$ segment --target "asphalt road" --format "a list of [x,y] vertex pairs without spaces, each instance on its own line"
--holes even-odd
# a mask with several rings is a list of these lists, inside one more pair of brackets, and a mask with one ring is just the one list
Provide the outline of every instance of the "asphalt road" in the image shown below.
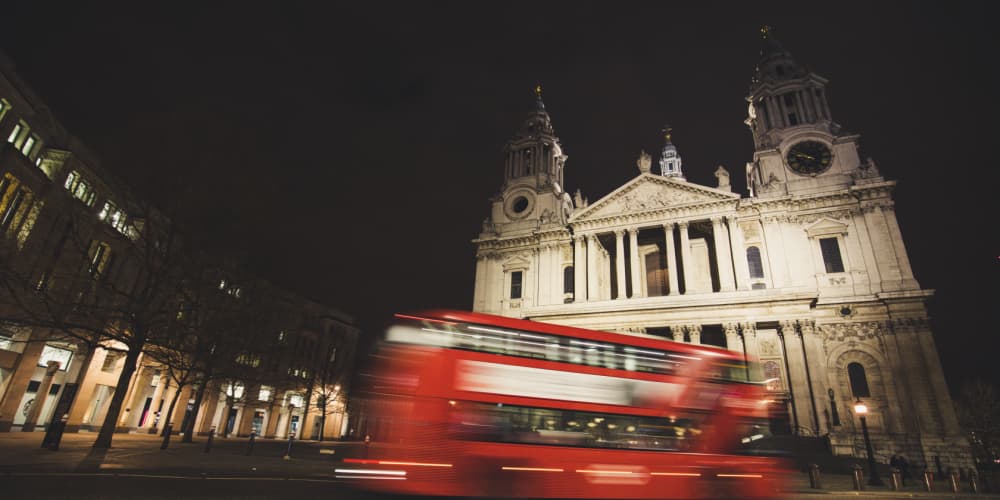
[[[271,499],[294,500],[317,500],[321,499],[352,500],[400,500],[396,497],[354,490],[335,480],[315,479],[284,479],[171,477],[154,474],[140,475],[78,475],[66,474],[50,475],[0,475],[0,499],[33,499],[41,500],[70,499],[109,500],[113,499],[146,500],[187,499],[212,500],[267,500]],[[820,500],[858,499],[857,494],[811,493],[793,494],[782,498],[792,500],[803,499]],[[897,496],[884,493],[878,495],[878,499],[889,500],[896,498],[913,500],[913,494],[905,492]]]

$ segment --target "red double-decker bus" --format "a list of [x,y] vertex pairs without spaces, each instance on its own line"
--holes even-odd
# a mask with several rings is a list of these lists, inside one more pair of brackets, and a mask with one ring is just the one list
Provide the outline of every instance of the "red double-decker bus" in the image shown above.
[[708,346],[678,343],[644,335],[615,334],[477,313],[453,311],[433,311],[409,315],[398,314],[376,356],[365,396],[369,402],[368,431],[375,443],[366,457],[346,459],[336,469],[337,477],[385,491],[424,495],[573,498],[695,498],[721,496],[774,497],[784,469],[777,459],[741,453],[751,442],[768,435],[768,401],[760,384],[750,382],[748,366],[741,354]]

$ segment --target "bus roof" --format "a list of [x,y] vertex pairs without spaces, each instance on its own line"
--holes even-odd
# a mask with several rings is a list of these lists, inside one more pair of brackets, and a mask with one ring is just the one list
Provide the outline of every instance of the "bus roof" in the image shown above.
[[631,345],[638,347],[655,348],[679,352],[708,355],[716,357],[743,360],[743,354],[713,346],[697,345],[649,336],[643,336],[594,330],[483,313],[446,309],[434,309],[405,314],[397,314],[397,317],[410,318],[422,318],[434,320],[490,325],[520,330],[602,342],[608,342]]

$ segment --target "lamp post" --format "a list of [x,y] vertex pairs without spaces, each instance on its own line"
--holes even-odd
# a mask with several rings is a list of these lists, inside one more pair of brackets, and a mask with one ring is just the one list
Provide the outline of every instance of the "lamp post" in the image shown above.
[[868,463],[869,465],[869,480],[867,484],[871,486],[884,486],[880,478],[877,471],[873,450],[870,439],[866,421],[866,415],[868,411],[867,406],[858,398],[854,406],[855,413],[859,416],[865,443]]

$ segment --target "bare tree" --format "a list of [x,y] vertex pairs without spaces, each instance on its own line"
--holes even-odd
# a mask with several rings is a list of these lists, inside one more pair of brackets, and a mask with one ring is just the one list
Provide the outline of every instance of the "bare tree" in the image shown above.
[[997,398],[996,388],[991,384],[979,379],[964,382],[956,402],[956,409],[960,423],[968,434],[973,447],[974,453],[978,462],[992,463],[997,457],[998,453],[997,446],[1000,446],[1000,402]]

